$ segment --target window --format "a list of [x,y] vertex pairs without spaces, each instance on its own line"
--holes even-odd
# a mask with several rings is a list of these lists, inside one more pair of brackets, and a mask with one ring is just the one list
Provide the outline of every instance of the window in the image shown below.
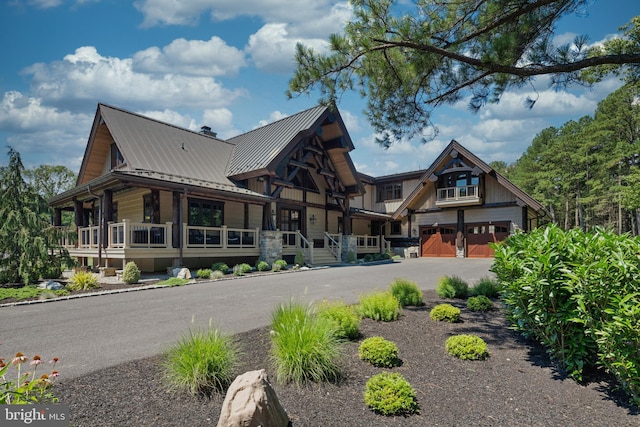
[[188,225],[193,226],[216,227],[222,227],[224,220],[224,203],[198,199],[189,199],[188,204]]
[[377,186],[377,201],[381,202],[389,200],[393,200],[402,199],[402,183],[389,183],[387,184],[381,184]]
[[143,222],[148,223],[154,222],[153,221],[153,210],[152,195],[150,194],[145,194],[143,197]]
[[300,222],[301,215],[301,211],[293,209],[281,209],[280,214],[280,229],[284,231],[294,231],[301,230],[301,220]]
[[475,186],[479,185],[479,176],[474,176],[469,172],[458,172],[444,175],[440,177],[439,182],[439,188],[447,188],[458,187],[458,188],[470,186]]
[[126,162],[120,151],[114,141],[111,145],[111,169],[113,169],[125,164]]
[[398,235],[402,234],[402,232],[401,221],[391,221],[390,226],[391,229],[390,232],[391,235]]

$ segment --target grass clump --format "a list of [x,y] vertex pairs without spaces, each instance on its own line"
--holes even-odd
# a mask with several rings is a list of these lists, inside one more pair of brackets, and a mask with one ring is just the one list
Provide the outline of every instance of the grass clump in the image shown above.
[[236,264],[233,268],[233,275],[236,276],[243,276],[247,273],[251,272],[254,269],[247,263],[243,263],[239,264]]
[[483,295],[478,295],[480,296],[476,296],[470,297],[467,301],[467,309],[474,311],[483,311],[481,312],[489,311],[493,309],[493,302],[487,297]]
[[201,279],[210,279],[213,272],[213,270],[209,269],[198,269],[195,276]]
[[360,296],[359,301],[359,313],[362,317],[369,318],[378,321],[396,321],[400,313],[400,305],[398,299],[389,291],[385,292],[375,292]]
[[458,358],[465,360],[485,360],[489,355],[486,344],[480,337],[473,335],[454,335],[447,339],[445,346],[448,353]]
[[469,287],[467,283],[458,276],[445,276],[440,278],[437,286],[436,293],[442,298],[466,298],[469,292]]
[[176,286],[181,286],[185,285],[191,281],[188,279],[184,279],[176,277],[171,277],[167,279],[162,281],[158,281],[157,285],[162,285],[171,287]]
[[193,329],[185,336],[180,339],[178,343],[168,350],[163,365],[163,371],[164,379],[171,388],[188,392],[192,395],[210,395],[216,391],[223,391],[228,387],[235,377],[238,364],[239,348],[231,337],[223,334],[217,329]]
[[460,316],[461,312],[458,308],[453,306],[450,304],[437,304],[430,312],[430,316],[433,320],[440,321],[446,321],[451,323],[455,323],[460,321]]
[[398,278],[393,281],[391,285],[391,292],[396,298],[401,306],[419,306],[423,304],[422,300],[423,296],[421,291],[418,287],[416,283],[407,279]]
[[216,271],[220,271],[224,274],[228,273],[229,267],[226,263],[222,262],[217,262],[212,265],[211,270]]
[[218,270],[213,270],[210,276],[210,279],[215,280],[216,280],[220,279],[224,277],[224,273],[222,271]]
[[69,282],[66,287],[69,290],[74,291],[95,289],[100,287],[97,276],[90,272],[77,272],[71,277]]
[[355,340],[359,337],[360,331],[360,318],[357,312],[353,306],[348,306],[342,301],[338,301],[330,302],[325,300],[317,307],[317,314],[320,318],[324,318],[334,323],[337,337],[341,339]]
[[276,370],[276,381],[283,383],[292,382],[299,385],[310,381],[314,382],[333,381],[339,378],[340,374],[339,362],[342,352],[340,341],[336,334],[334,323],[324,318],[316,316],[309,307],[293,302],[279,306],[273,311],[271,321],[271,341],[270,360]]
[[138,267],[135,262],[131,261],[125,265],[122,275],[122,280],[127,284],[134,284],[138,282],[140,278],[141,273]]
[[395,343],[387,340],[379,336],[366,338],[359,347],[358,354],[360,359],[368,362],[377,367],[392,367],[399,366],[400,362],[398,355],[399,350]]
[[370,408],[376,412],[386,416],[401,415],[408,415],[419,412],[419,408],[416,399],[416,392],[401,374],[384,372],[370,378],[367,382],[365,387],[364,398],[365,404]]
[[497,280],[487,277],[483,277],[473,286],[469,290],[469,294],[473,296],[485,296],[489,298],[497,298],[499,295],[499,285]]

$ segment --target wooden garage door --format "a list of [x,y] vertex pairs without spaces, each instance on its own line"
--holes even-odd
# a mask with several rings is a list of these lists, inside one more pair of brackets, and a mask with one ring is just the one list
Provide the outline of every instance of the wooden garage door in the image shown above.
[[467,224],[466,227],[467,251],[467,257],[473,257],[488,258],[493,256],[494,254],[493,250],[487,245],[491,242],[498,242],[505,239],[509,234],[509,222],[504,222],[502,223],[495,223]]
[[422,257],[456,257],[455,241],[456,229],[453,225],[451,226],[427,227],[421,228],[422,244]]

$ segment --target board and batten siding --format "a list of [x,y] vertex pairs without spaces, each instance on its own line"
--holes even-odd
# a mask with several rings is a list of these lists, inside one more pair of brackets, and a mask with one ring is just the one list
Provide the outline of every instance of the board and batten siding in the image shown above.
[[516,196],[503,186],[498,183],[495,179],[485,174],[485,186],[484,203],[498,203],[511,202],[516,201]]
[[[445,210],[440,212],[420,213],[415,213],[415,224],[418,226],[432,226],[436,223],[440,225],[451,224],[457,224],[457,210]],[[466,215],[465,218],[466,221]]]
[[[123,193],[117,193],[113,198],[113,202],[117,203],[118,213],[118,221],[120,222],[124,219],[130,220],[132,222],[143,222],[143,196],[150,193],[150,190],[146,189],[134,189]],[[161,199],[161,212],[162,210],[162,197]],[[171,220],[170,216],[167,221]]]
[[483,223],[492,222],[509,221],[522,228],[522,208],[518,206],[512,206],[508,207],[493,208],[477,209],[473,209],[465,210],[465,224],[476,223]]

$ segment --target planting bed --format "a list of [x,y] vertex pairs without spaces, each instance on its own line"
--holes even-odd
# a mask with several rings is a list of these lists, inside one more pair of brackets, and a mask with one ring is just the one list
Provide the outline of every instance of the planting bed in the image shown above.
[[[432,291],[424,291],[425,306],[404,309],[398,321],[386,323],[363,319],[360,340],[346,344],[342,365],[345,374],[338,384],[313,384],[301,387],[272,383],[294,426],[582,426],[625,426],[640,425],[639,409],[628,405],[624,394],[617,392],[610,377],[600,372],[590,372],[586,384],[579,384],[566,377],[554,367],[541,347],[525,340],[509,329],[499,311],[485,313],[466,310],[464,300],[442,300]],[[224,395],[215,395],[210,398],[194,398],[186,394],[169,393],[163,386],[159,368],[161,356],[133,361],[69,381],[64,381],[64,366],[60,364],[61,377],[55,388],[56,395],[71,408],[71,424],[75,426],[215,426]],[[416,390],[420,414],[404,417],[387,417],[376,414],[365,406],[363,396],[365,384],[370,377],[384,371],[397,372],[403,375]],[[242,365],[238,373],[263,368],[274,378],[273,372],[267,361],[270,344],[268,327],[236,335],[242,349]],[[357,349],[363,338],[381,336],[398,344],[401,366],[390,369],[377,368],[359,359]],[[444,341],[453,334],[474,334],[486,341],[490,355],[486,361],[463,361],[447,355]],[[428,314],[435,305],[447,301],[462,309],[462,323],[435,322]]]

